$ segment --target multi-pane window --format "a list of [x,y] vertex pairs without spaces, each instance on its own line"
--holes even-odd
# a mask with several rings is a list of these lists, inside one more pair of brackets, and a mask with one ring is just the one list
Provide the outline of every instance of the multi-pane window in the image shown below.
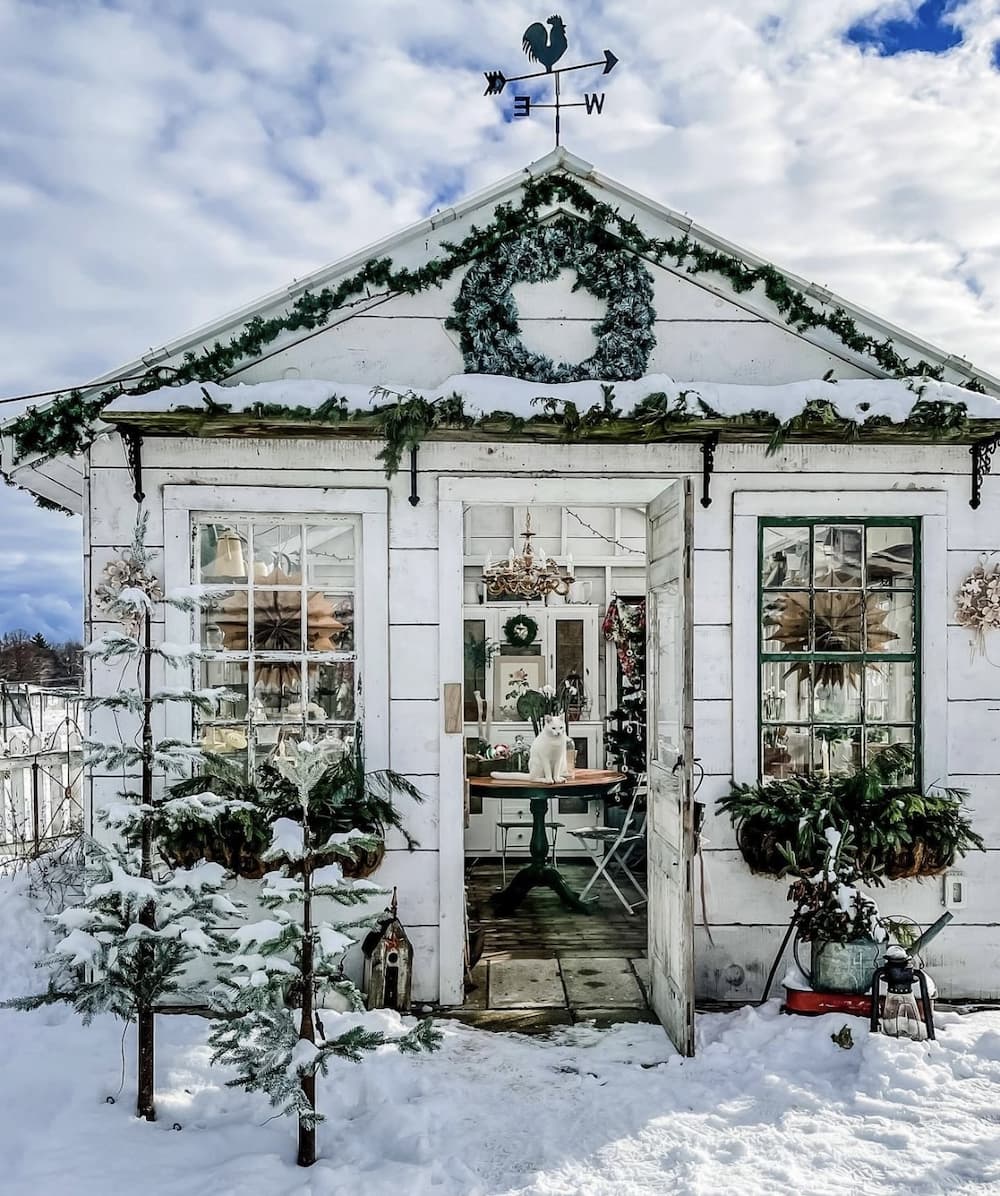
[[765,778],[852,772],[889,744],[903,743],[913,747],[915,772],[919,767],[919,520],[764,519],[760,524],[760,619],[759,624],[760,774]]
[[252,762],[272,752],[284,737],[329,737],[348,740],[353,736],[358,704],[357,572],[360,520],[351,516],[308,519],[257,516],[223,522],[208,515],[194,519],[194,576],[208,596],[197,616],[200,644],[209,657],[200,663],[202,686],[223,686],[235,695],[211,717],[199,715],[198,738],[204,749]]

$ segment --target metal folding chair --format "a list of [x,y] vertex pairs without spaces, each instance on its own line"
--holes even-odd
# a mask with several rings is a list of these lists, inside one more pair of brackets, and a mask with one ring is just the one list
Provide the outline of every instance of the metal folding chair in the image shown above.
[[[636,811],[637,802],[647,794],[644,774],[638,781],[620,828],[598,826],[567,830],[569,834],[579,840],[595,864],[595,871],[580,894],[581,900],[599,901],[597,896],[587,896],[599,878],[604,878],[629,914],[647,901],[647,895],[629,866],[629,861],[645,842],[645,810]],[[639,900],[628,901],[611,874],[612,866],[621,872],[620,880],[625,877],[639,895]]]

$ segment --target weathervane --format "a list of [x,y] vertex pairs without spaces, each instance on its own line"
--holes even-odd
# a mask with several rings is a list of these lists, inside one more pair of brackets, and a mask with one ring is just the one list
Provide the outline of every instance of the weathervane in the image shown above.
[[585,107],[588,115],[602,114],[606,93],[584,93],[584,100],[566,103],[561,100],[561,75],[571,71],[602,66],[604,75],[610,73],[617,64],[619,59],[607,48],[602,60],[554,69],[555,63],[561,59],[568,47],[565,24],[560,16],[554,15],[548,18],[549,31],[542,22],[535,22],[527,28],[523,36],[523,49],[529,60],[543,65],[546,70],[508,78],[499,70],[485,72],[487,86],[484,95],[500,95],[508,83],[550,76],[554,78],[554,103],[535,103],[528,94],[514,96],[514,117],[528,117],[535,108],[554,109],[556,146],[560,146],[560,117],[562,108]]

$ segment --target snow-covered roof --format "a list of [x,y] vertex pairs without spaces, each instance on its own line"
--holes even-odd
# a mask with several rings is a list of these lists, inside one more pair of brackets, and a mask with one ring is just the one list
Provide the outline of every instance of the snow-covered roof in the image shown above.
[[1000,399],[925,378],[893,379],[806,380],[778,385],[743,385],[712,382],[678,382],[661,374],[610,384],[593,381],[543,385],[519,379],[492,375],[464,374],[451,376],[435,388],[409,388],[389,382],[382,391],[356,383],[298,379],[229,386],[193,383],[115,399],[104,411],[110,422],[131,422],[128,417],[156,413],[207,412],[206,397],[232,414],[251,413],[259,406],[316,411],[338,396],[346,412],[365,413],[387,404],[385,391],[407,397],[418,397],[431,402],[455,395],[462,396],[465,414],[477,419],[501,411],[526,420],[539,414],[539,399],[573,403],[580,412],[603,403],[606,385],[614,385],[614,405],[628,418],[643,400],[654,394],[664,394],[672,407],[694,420],[713,416],[729,418],[765,412],[783,424],[802,414],[809,402],[830,402],[840,419],[860,424],[879,416],[897,425],[906,422],[917,402],[965,403],[969,418],[1000,421]]

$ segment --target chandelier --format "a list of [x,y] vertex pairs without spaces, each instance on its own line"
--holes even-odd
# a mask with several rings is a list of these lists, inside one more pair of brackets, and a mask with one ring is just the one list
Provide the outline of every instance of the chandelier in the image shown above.
[[550,593],[565,596],[574,579],[571,555],[564,571],[553,558],[547,558],[544,552],[535,554],[531,541],[536,534],[531,529],[531,519],[528,511],[519,554],[511,547],[507,557],[496,564],[492,564],[492,553],[488,553],[483,570],[483,578],[488,598],[537,598]]

